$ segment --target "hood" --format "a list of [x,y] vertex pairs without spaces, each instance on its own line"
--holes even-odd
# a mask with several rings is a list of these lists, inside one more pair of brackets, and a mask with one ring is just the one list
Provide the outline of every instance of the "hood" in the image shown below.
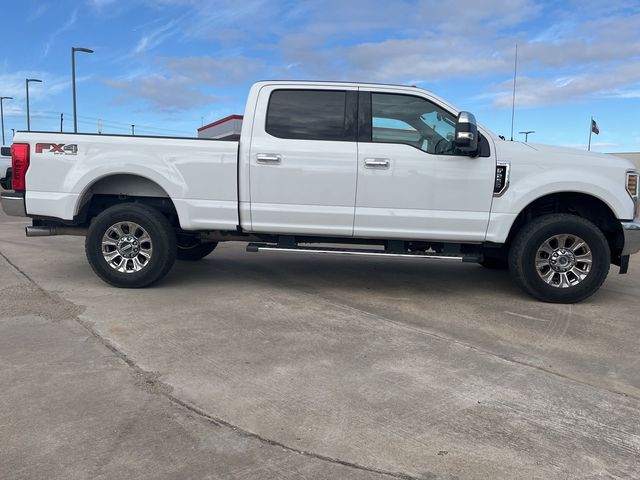
[[593,152],[571,148],[532,143],[527,143],[511,141],[495,141],[497,161],[510,161],[514,163],[534,163],[539,165],[558,166],[574,165],[583,167],[587,166],[595,168],[618,169],[630,170],[635,169],[635,165],[629,160],[610,154]]

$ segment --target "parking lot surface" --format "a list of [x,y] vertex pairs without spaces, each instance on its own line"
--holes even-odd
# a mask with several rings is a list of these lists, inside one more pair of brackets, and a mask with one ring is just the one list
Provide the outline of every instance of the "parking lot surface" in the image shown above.
[[489,271],[477,265],[433,261],[246,253],[242,244],[221,244],[212,255],[197,263],[178,263],[166,279],[152,289],[124,290],[108,287],[93,274],[84,257],[83,237],[24,238],[25,221],[0,215],[0,473],[2,479],[289,478],[419,479],[478,478],[640,478],[640,257],[633,258],[629,275],[619,276],[614,266],[604,287],[594,297],[576,306],[538,303],[518,290],[505,272]]

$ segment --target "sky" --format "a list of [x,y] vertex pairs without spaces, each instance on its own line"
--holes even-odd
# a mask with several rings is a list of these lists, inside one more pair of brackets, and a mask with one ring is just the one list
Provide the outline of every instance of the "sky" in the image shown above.
[[72,131],[71,46],[92,48],[95,54],[76,53],[78,119],[80,132],[129,133],[134,123],[138,134],[195,136],[198,127],[231,114],[242,114],[250,84],[262,79],[316,79],[411,84],[434,92],[459,108],[473,112],[480,123],[497,133],[510,138],[515,49],[518,45],[514,139],[524,140],[519,131],[534,130],[528,141],[586,149],[592,115],[601,131],[592,137],[592,150],[608,152],[640,151],[640,0],[569,0],[565,1],[495,0],[296,0],[42,0],[2,0],[3,47],[0,53],[0,96],[14,97],[4,101],[6,143],[10,143],[11,129],[26,130],[25,78],[43,79],[43,84],[30,83],[31,130],[60,130],[60,113],[64,113],[64,131]]

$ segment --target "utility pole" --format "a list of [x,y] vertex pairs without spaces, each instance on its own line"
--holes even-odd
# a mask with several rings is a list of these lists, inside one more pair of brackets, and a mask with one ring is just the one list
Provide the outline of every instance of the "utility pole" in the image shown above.
[[135,124],[131,124],[131,131],[132,133],[130,134],[135,135]]
[[63,115],[65,114],[61,113],[60,116],[60,132],[63,132]]
[[3,105],[2,104],[3,100],[7,100],[12,99],[14,98],[6,96],[1,96],[0,99],[0,115],[2,127],[2,144],[4,147],[5,143],[5,137],[3,109]]
[[74,133],[77,133],[77,120],[76,97],[76,86],[75,63],[75,52],[94,53],[94,51],[90,49],[86,48],[78,47],[72,47],[71,51],[72,55],[72,81],[73,103],[74,129]]

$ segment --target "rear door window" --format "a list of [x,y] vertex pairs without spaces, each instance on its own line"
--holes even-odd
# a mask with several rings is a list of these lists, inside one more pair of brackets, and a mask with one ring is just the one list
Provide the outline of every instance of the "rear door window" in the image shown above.
[[272,92],[269,102],[266,124],[266,132],[278,138],[310,140],[341,141],[355,141],[355,114],[351,114],[351,110],[355,111],[356,93],[337,90],[301,90],[283,89]]

